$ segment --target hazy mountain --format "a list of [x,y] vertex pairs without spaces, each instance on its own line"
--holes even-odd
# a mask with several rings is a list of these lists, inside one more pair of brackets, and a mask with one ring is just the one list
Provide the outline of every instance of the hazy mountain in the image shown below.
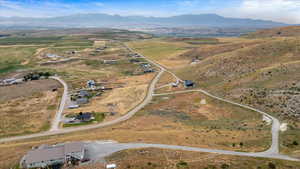
[[36,18],[14,17],[0,17],[0,27],[78,27],[104,27],[125,28],[148,27],[209,27],[232,28],[268,28],[282,26],[287,26],[287,24],[270,21],[262,20],[244,19],[230,18],[224,17],[214,14],[186,15],[182,15],[170,17],[154,17],[132,16],[109,15],[105,14],[75,14],[77,15],[64,16],[60,17],[44,18]]

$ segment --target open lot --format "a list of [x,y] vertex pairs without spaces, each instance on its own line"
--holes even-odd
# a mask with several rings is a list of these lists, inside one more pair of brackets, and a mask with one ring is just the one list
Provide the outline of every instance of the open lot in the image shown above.
[[17,98],[12,99],[12,98],[8,101],[2,101],[0,104],[1,113],[0,132],[0,137],[5,137],[17,135],[21,135],[39,132],[48,130],[50,126],[51,121],[55,114],[56,113],[60,98],[60,92],[44,91],[36,91],[27,96],[21,96]]
[[[150,148],[144,149],[137,149],[121,151],[113,154],[105,159],[110,163],[117,164],[117,167],[121,169],[136,168],[153,169],[151,168],[164,169],[172,169],[176,168],[181,169],[208,169],[219,168],[224,169],[228,168],[233,169],[253,169],[255,168],[268,169],[273,166],[277,169],[287,169],[285,168],[295,169],[300,168],[299,163],[295,162],[290,162],[279,160],[273,160],[257,158],[239,157],[224,155],[213,154],[192,152],[180,151],[169,150]],[[87,169],[91,168],[98,169],[104,169],[104,165],[100,163],[98,164],[79,167],[75,169]]]

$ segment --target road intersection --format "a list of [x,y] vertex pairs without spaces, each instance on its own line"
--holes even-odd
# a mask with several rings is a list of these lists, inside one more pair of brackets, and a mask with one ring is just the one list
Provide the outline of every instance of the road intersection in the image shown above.
[[[269,149],[263,152],[259,152],[255,153],[251,152],[241,152],[201,148],[171,145],[155,144],[133,143],[112,143],[112,148],[108,151],[111,153],[122,150],[133,148],[141,148],[150,147],[170,149],[201,152],[216,153],[229,155],[233,155],[255,157],[259,157],[279,159],[296,161],[300,161],[298,159],[283,155],[279,154],[279,141],[280,123],[278,119],[264,112],[248,106],[233,102],[229,100],[218,97],[213,95],[208,92],[201,89],[195,90],[189,90],[181,91],[170,93],[158,94],[154,94],[155,86],[160,79],[163,73],[167,72],[171,74],[178,80],[182,82],[182,80],[172,72],[165,67],[156,62],[149,59],[140,54],[138,54],[148,61],[160,69],[159,71],[149,85],[147,94],[143,101],[131,110],[125,115],[117,119],[110,121],[94,125],[84,126],[71,128],[59,129],[59,123],[66,103],[68,92],[68,87],[66,83],[61,79],[57,77],[53,77],[53,79],[57,80],[64,85],[64,91],[58,113],[57,113],[53,122],[50,130],[45,132],[28,135],[5,138],[0,139],[0,143],[15,141],[53,135],[64,134],[79,131],[88,130],[110,126],[114,125],[127,120],[134,116],[137,112],[144,108],[151,101],[154,96],[159,96],[192,92],[200,92],[208,96],[221,101],[225,102],[254,111],[258,112],[273,120],[272,121],[272,141],[271,145]],[[124,46],[132,52],[136,52],[132,49],[127,46]]]

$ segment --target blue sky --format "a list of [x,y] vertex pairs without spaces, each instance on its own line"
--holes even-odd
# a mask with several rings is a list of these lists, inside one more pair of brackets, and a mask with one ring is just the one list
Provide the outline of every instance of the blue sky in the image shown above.
[[48,17],[68,15],[82,13],[98,13],[117,14],[126,16],[129,15],[157,16],[171,16],[183,14],[191,14],[214,13],[229,17],[264,19],[284,22],[289,23],[300,23],[300,0],[152,0],[148,1],[142,0],[0,0],[0,16],[15,16],[38,17]]

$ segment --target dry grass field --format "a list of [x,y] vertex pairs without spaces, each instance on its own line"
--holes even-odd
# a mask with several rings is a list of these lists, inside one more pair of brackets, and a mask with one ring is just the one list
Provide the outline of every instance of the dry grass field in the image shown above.
[[188,49],[193,47],[194,45],[189,44],[184,42],[177,42],[161,39],[152,39],[150,40],[138,41],[134,42],[130,42],[129,41],[128,46],[132,48],[136,51],[150,58],[171,69],[176,68],[180,68],[189,64],[190,62],[191,61],[180,57],[178,57],[182,54],[188,51]]
[[[157,97],[153,102],[131,119],[120,124],[101,129],[96,129],[89,131],[78,132],[62,135],[37,138],[24,141],[1,144],[0,147],[3,151],[0,152],[0,168],[4,166],[11,166],[17,163],[23,154],[31,147],[46,143],[50,144],[68,141],[91,140],[115,140],[121,142],[133,142],[158,143],[176,145],[182,145],[198,147],[233,150],[244,151],[263,151],[269,146],[270,140],[270,128],[262,123],[261,116],[255,113],[216,101],[196,93],[192,94],[184,94],[166,97]],[[206,104],[201,104],[203,98],[206,100]],[[13,149],[13,152],[6,153],[9,149]]]
[[1,92],[0,99],[0,103],[1,103],[22,97],[27,97],[33,95],[33,94],[47,91],[51,91],[52,89],[56,89],[61,87],[61,86],[57,81],[50,79],[44,79],[46,80],[31,81],[17,85],[5,86],[1,86],[0,89],[0,94]]
[[171,83],[175,83],[176,82],[176,78],[171,74],[167,72],[164,72],[160,79],[156,85],[157,88]]
[[0,105],[1,113],[0,111],[1,116],[0,129],[0,137],[4,137],[34,133],[47,130],[49,129],[51,121],[55,114],[57,110],[59,104],[60,96],[61,91],[57,92],[48,91],[44,90],[45,91],[39,91],[31,92],[27,91],[28,96],[19,96],[18,98],[10,99],[6,101],[2,101]]
[[[190,49],[179,42],[175,43],[181,47],[174,47],[174,42],[160,39],[155,41],[146,41],[131,43],[131,46],[145,55],[155,59],[163,64],[167,62],[171,63],[175,58],[182,61],[180,65],[171,69],[181,78],[195,81],[198,87],[205,89],[216,95],[227,98],[234,101],[249,105],[270,113],[280,118],[282,122],[288,123],[288,130],[281,133],[281,151],[291,153],[296,156],[300,156],[300,150],[299,141],[300,137],[299,118],[299,94],[300,81],[299,71],[300,39],[296,36],[299,32],[299,27],[288,27],[279,29],[260,31],[266,33],[267,37],[262,38],[264,33],[257,32],[258,36],[250,38],[218,38],[219,43],[213,44],[204,44],[194,45]],[[165,53],[156,55],[156,50],[151,51],[150,48],[157,49],[160,43],[163,43],[164,48],[169,49]],[[164,88],[156,91],[158,93],[170,92],[176,90],[173,88]],[[176,48],[186,48],[182,54],[178,53],[170,57],[174,52]],[[197,64],[193,65],[185,64],[196,58],[201,61]],[[282,31],[280,35],[276,35],[278,31]],[[159,43],[156,41],[164,41]]]
[[[107,163],[112,163],[117,164],[118,169],[126,169],[130,168],[137,169],[198,169],[271,169],[274,165],[276,169],[297,169],[300,167],[299,163],[280,160],[274,160],[257,158],[245,157],[240,157],[224,155],[213,154],[193,152],[181,151],[167,150],[161,149],[147,148],[145,149],[140,149],[126,150],[115,153],[110,156],[106,158]],[[104,164],[99,163],[97,164],[89,165],[80,167],[76,167],[76,169],[105,169]]]

